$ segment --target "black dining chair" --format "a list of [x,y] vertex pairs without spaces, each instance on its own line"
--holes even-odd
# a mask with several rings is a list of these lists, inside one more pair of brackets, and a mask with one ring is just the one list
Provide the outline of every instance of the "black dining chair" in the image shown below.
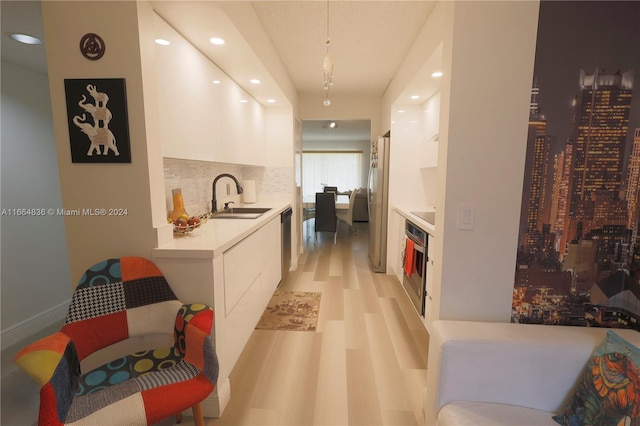
[[331,192],[338,194],[338,191],[337,186],[325,186],[323,191],[326,193]]
[[323,193],[316,193],[315,211],[315,238],[317,238],[317,232],[334,232],[334,245],[337,240],[337,221],[335,201],[335,193],[329,192]]

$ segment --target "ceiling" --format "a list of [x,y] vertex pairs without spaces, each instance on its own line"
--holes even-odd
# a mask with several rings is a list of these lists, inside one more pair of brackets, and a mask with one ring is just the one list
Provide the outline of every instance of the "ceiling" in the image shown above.
[[279,1],[253,2],[253,7],[294,83],[300,92],[322,94],[322,61],[326,53],[327,11],[329,15],[328,32],[330,40],[329,48],[334,62],[335,85],[329,89],[336,94],[362,94],[382,96],[423,25],[434,3],[422,1],[378,1],[374,2],[360,1]]
[[371,124],[370,120],[335,120],[336,125],[334,128],[329,127],[329,123],[334,120],[304,120],[302,124],[303,142],[332,141],[344,142],[355,141],[367,141],[371,140]]
[[[326,52],[325,40],[328,32],[334,65],[334,84],[330,89],[330,97],[359,96],[381,97],[384,93],[424,24],[434,5],[435,1],[268,1],[175,1],[160,0],[151,2],[158,14],[260,102],[266,103],[267,98],[287,100],[260,58],[264,51],[272,49],[281,62],[285,72],[300,96],[318,96],[318,103],[324,98],[322,79],[322,62]],[[1,0],[0,4],[2,19],[2,59],[46,74],[45,46],[22,46],[6,37],[7,32],[23,32],[40,38],[44,37],[40,4],[36,1],[13,1]],[[332,134],[351,140],[359,136],[348,131],[362,132],[362,123],[354,123],[353,130],[346,120]],[[227,42],[223,48],[218,48],[207,41],[214,36],[224,37]],[[258,42],[260,51],[248,47],[247,39]],[[248,84],[249,78],[260,78],[263,82],[259,85]],[[317,126],[305,126],[309,128],[327,130]]]

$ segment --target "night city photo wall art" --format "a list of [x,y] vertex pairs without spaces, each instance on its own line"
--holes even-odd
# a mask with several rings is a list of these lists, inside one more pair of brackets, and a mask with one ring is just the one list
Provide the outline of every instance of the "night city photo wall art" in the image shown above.
[[640,236],[638,232],[640,209],[640,2],[630,1],[541,1],[540,6],[534,75],[532,84],[526,160],[512,307],[512,322],[580,326],[640,328]]

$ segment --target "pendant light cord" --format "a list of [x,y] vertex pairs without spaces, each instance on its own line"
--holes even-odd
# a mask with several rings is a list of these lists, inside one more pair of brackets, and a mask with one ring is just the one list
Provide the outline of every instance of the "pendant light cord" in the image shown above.
[[330,13],[329,9],[330,1],[327,1],[327,11],[326,30],[326,39],[327,53],[328,51],[330,42],[329,33],[329,13]]

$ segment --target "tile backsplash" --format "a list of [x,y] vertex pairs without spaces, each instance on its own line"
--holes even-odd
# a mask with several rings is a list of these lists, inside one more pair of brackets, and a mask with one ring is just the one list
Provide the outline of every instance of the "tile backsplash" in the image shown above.
[[[185,208],[189,214],[205,213],[211,209],[212,189],[212,183],[216,176],[222,173],[229,173],[236,177],[242,185],[242,180],[255,180],[257,199],[262,199],[275,197],[280,198],[292,195],[293,185],[293,169],[284,167],[256,167],[203,161],[169,158],[165,157],[163,161],[165,184],[165,194],[167,213],[173,209],[172,190],[180,187],[185,203]],[[232,184],[231,180],[223,179],[218,182],[217,194],[218,204],[228,201],[241,202],[240,198],[236,194],[235,186],[231,184],[231,195],[227,196],[224,190],[223,181]]]

